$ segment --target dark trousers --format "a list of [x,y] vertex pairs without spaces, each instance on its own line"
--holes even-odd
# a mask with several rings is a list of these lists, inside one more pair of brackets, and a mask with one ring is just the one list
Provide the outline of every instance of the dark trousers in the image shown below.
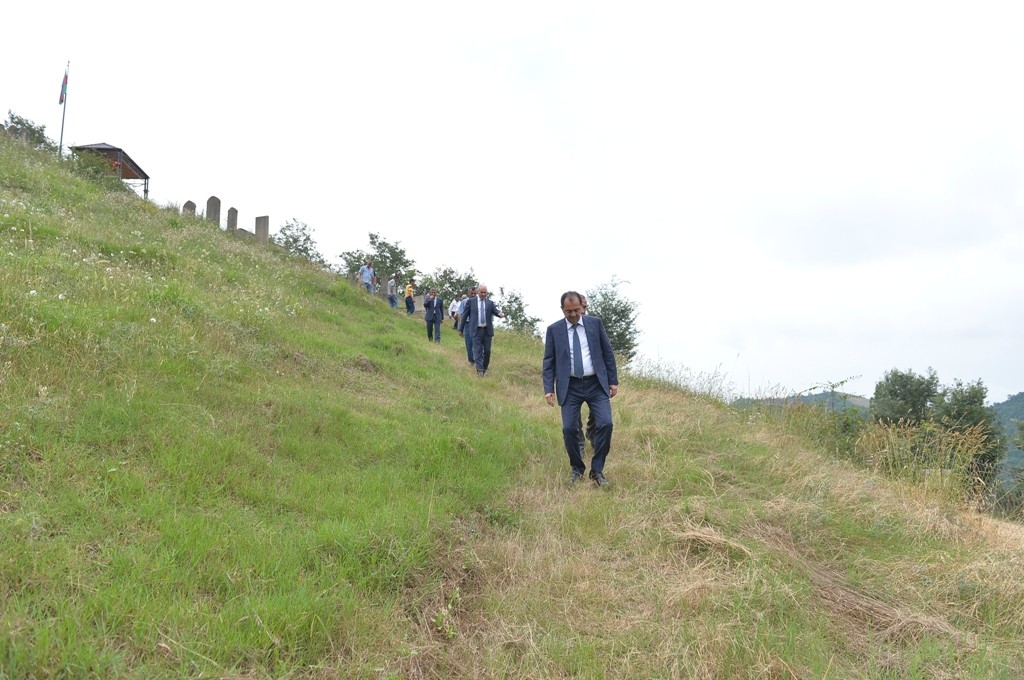
[[441,331],[442,321],[436,321],[428,320],[426,324],[428,341],[429,340],[440,343],[441,338]]
[[594,418],[594,428],[591,440],[594,451],[591,463],[591,474],[603,472],[605,461],[610,449],[613,426],[610,399],[596,377],[588,379],[580,379],[570,378],[566,399],[561,408],[564,444],[573,470],[582,473],[587,469],[581,453],[579,442],[582,435],[581,420],[581,406],[585,402]]
[[473,334],[473,355],[477,371],[484,372],[488,369],[491,352],[492,336],[488,334],[486,326],[476,328]]
[[415,305],[413,297],[405,297],[406,308],[407,314],[413,314],[415,310]]
[[595,417],[593,410],[588,409],[588,417],[584,435],[583,421],[581,413],[579,440],[579,450],[581,458],[584,454],[586,441],[590,439],[592,448],[594,447]]
[[464,328],[464,338],[466,347],[468,362],[472,364],[474,363],[474,358],[473,349],[475,333],[472,332],[472,329]]

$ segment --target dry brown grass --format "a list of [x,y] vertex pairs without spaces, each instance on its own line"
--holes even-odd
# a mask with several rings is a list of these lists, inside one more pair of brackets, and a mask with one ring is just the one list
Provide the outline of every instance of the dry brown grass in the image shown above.
[[[943,640],[967,656],[981,645],[979,634],[962,624],[973,619],[976,631],[986,630],[978,612],[958,610],[963,582],[985,583],[1010,602],[1024,600],[1012,556],[1024,546],[1024,529],[940,504],[932,497],[806,450],[798,441],[761,423],[745,421],[717,403],[675,390],[624,390],[615,401],[616,430],[608,470],[614,486],[608,491],[566,486],[567,466],[560,443],[558,410],[547,407],[540,394],[511,381],[497,386],[528,416],[548,420],[553,435],[524,461],[523,479],[501,503],[523,518],[516,527],[492,526],[480,517],[460,527],[464,535],[442,569],[411,613],[420,631],[418,651],[395,668],[409,678],[578,677],[584,670],[571,662],[581,649],[593,648],[598,666],[611,677],[723,678],[739,648],[747,660],[743,678],[869,677],[868,667],[900,677],[921,640]],[[825,508],[839,508],[866,525],[896,517],[923,541],[949,545],[949,554],[924,562],[910,558],[883,565],[843,552],[842,544],[819,543],[817,520]],[[760,612],[756,594],[769,590],[792,607],[823,623],[823,635],[837,643],[824,675],[753,638],[752,622],[773,612]],[[780,491],[761,500],[744,499],[734,451],[748,442],[760,447],[764,478]],[[958,677],[957,664],[929,670],[931,677]],[[440,632],[437,612],[450,613],[451,635]],[[879,577],[851,584],[848,569]],[[688,486],[684,494],[674,482],[685,468]],[[459,591],[459,606],[449,607],[453,591]],[[1013,611],[1000,614],[1012,626]],[[953,551],[977,557],[965,561]]]

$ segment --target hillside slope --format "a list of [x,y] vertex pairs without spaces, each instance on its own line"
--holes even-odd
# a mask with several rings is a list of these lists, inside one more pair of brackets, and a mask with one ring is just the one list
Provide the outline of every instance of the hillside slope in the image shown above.
[[448,331],[441,346],[427,344],[422,324],[301,261],[233,238],[207,224],[70,176],[62,164],[0,137],[0,677],[315,677],[729,677],[1019,677],[1024,666],[1024,585],[1017,566],[1024,541],[1020,528],[951,508],[812,452],[794,432],[769,419],[737,414],[713,398],[627,374],[613,406],[616,430],[608,470],[612,488],[567,487],[558,413],[543,402],[539,377],[541,346],[532,338],[500,332],[486,380],[468,370],[460,340]]

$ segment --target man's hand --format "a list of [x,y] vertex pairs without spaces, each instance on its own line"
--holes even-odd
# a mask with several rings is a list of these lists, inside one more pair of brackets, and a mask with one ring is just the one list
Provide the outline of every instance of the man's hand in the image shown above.
[[616,385],[610,385],[609,388],[610,397],[615,397],[617,394],[618,390],[618,386]]
[[545,396],[546,402],[547,400],[548,405],[552,407],[555,406],[555,397],[554,393],[546,393]]

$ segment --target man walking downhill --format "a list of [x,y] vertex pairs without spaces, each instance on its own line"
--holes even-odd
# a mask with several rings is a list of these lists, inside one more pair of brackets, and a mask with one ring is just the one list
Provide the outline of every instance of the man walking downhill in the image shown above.
[[398,300],[397,287],[397,274],[391,276],[387,283],[387,296],[390,308],[397,309],[398,305],[397,300]]
[[473,352],[473,340],[474,334],[470,333],[463,333],[462,326],[465,318],[468,312],[468,306],[476,297],[477,290],[476,287],[470,287],[460,303],[457,315],[456,329],[464,339],[467,353],[468,363],[472,365],[475,364]]
[[444,319],[444,308],[442,299],[439,297],[436,289],[430,289],[430,290],[424,301],[424,317],[426,321],[427,336],[429,341],[440,343],[441,339],[441,330]]
[[485,376],[488,369],[491,355],[491,348],[494,332],[493,321],[494,317],[504,318],[503,313],[498,309],[493,301],[487,299],[488,291],[487,286],[482,284],[477,287],[477,298],[468,300],[467,313],[460,326],[460,334],[464,336],[473,333],[473,355],[477,372],[480,377]]
[[583,479],[586,468],[579,446],[581,431],[580,411],[582,403],[587,403],[589,410],[594,414],[595,426],[592,442],[594,451],[591,463],[590,478],[601,488],[609,483],[604,474],[605,462],[610,449],[613,428],[610,401],[619,392],[616,364],[610,341],[601,320],[597,317],[583,316],[580,293],[569,291],[561,296],[561,309],[565,318],[547,327],[542,373],[546,401],[553,407],[556,401],[561,407],[563,440],[571,468],[570,483],[577,483]]
[[371,294],[374,292],[377,281],[376,274],[371,260],[366,260],[364,265],[359,269],[359,276],[362,284],[366,291]]

